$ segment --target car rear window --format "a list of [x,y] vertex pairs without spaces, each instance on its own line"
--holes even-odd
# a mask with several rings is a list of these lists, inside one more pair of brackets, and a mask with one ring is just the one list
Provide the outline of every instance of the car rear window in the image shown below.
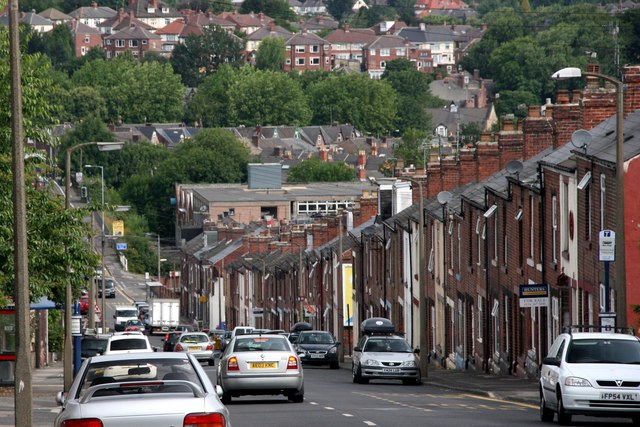
[[181,338],[180,339],[181,342],[192,343],[197,343],[210,341],[206,335],[196,334],[183,334]]
[[109,347],[110,351],[128,350],[134,350],[147,349],[147,341],[144,339],[140,339],[126,338],[128,339],[123,339],[111,341],[110,345]]
[[235,343],[234,350],[235,352],[256,351],[288,351],[290,350],[286,341],[284,338],[276,337],[247,337],[245,338],[238,338]]

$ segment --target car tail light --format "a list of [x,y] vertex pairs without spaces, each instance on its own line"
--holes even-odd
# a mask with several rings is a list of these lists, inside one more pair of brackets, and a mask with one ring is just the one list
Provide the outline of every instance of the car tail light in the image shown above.
[[213,346],[211,343],[207,345],[206,350],[213,350]]
[[178,343],[177,345],[176,343],[175,350],[176,351],[183,351],[183,349],[182,345]]
[[298,369],[298,359],[294,356],[289,356],[287,367],[287,369]]
[[185,417],[183,425],[185,427],[226,427],[226,421],[223,415],[218,413],[212,413],[208,414],[200,413],[196,413],[194,414],[189,414]]
[[62,427],[103,427],[102,423],[99,419],[93,418],[88,419],[77,419],[67,420],[62,422]]
[[236,357],[232,357],[228,359],[227,369],[230,371],[237,371],[239,370],[239,366]]

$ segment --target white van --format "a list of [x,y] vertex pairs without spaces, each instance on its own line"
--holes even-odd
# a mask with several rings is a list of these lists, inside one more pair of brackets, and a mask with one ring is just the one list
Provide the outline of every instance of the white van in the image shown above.
[[255,329],[254,327],[248,326],[236,326],[232,331],[231,335],[231,339],[238,335],[245,335],[253,333]]

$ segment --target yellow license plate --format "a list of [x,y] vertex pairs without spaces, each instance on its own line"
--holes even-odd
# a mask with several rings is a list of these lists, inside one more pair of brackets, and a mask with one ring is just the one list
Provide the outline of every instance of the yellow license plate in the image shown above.
[[200,347],[198,346],[192,346],[188,347],[188,350],[191,351],[195,351],[200,350]]
[[277,366],[276,362],[251,362],[250,364],[250,368],[255,369],[275,369]]

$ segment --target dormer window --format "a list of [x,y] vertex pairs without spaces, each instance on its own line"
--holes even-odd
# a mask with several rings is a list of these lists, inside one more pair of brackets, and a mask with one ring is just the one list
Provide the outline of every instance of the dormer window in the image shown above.
[[169,8],[165,7],[162,8],[162,13],[165,14],[169,13]]
[[153,6],[149,6],[147,10],[147,12],[151,14],[155,13],[155,8]]

